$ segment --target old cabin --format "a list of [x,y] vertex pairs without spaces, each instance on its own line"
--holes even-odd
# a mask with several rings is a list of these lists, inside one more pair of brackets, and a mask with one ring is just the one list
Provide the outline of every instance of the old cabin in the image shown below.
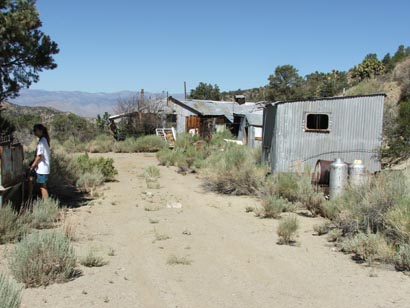
[[[250,127],[249,122],[242,120],[249,114],[254,114],[255,118],[258,110],[262,120],[262,111],[260,104],[251,102],[244,102],[240,104],[236,102],[213,101],[207,100],[182,100],[171,97],[168,99],[175,104],[177,117],[177,133],[182,133],[187,132],[195,133],[205,139],[210,139],[214,133],[228,128],[234,136],[239,137],[241,141],[244,137],[245,128]],[[253,129],[252,125],[251,134],[254,134]],[[253,117],[250,121],[254,124]]]
[[369,172],[375,172],[381,170],[381,165],[378,154],[382,141],[383,113],[385,94],[379,94],[369,95],[350,97],[337,97],[318,99],[279,102],[267,104],[263,116],[263,160],[271,165],[272,172],[283,172],[302,169],[306,166],[313,167],[318,160],[332,160],[336,158],[341,158],[348,163],[358,159],[362,160]]

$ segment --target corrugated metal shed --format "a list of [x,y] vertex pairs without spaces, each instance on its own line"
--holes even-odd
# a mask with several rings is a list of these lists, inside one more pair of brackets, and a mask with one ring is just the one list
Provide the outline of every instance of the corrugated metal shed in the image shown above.
[[[383,111],[385,94],[372,95],[351,97],[338,97],[321,99],[271,103],[267,105],[264,114],[263,147],[263,157],[265,161],[269,161],[273,172],[283,172],[300,168],[307,165],[313,167],[318,159],[332,160],[338,157],[348,162],[361,158],[370,172],[375,172],[381,169],[378,153],[382,140]],[[308,129],[310,115],[314,116],[323,115],[327,118],[326,129]]]

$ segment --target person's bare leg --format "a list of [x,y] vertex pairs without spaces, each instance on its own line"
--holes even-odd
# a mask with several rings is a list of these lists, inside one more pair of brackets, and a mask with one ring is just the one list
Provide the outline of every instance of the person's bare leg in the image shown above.
[[40,189],[43,201],[44,200],[48,199],[49,196],[47,188],[47,184],[43,183],[45,184],[41,184],[40,187]]

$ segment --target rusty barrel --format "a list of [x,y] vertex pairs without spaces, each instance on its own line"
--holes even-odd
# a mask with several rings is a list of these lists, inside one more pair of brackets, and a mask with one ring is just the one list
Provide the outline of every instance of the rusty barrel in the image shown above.
[[315,166],[312,176],[312,183],[316,185],[324,186],[328,186],[329,185],[330,177],[330,164],[331,166],[332,161],[328,160],[318,160]]

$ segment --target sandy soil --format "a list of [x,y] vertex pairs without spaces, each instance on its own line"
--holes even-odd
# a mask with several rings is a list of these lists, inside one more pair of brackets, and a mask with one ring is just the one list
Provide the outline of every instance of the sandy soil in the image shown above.
[[[51,307],[55,308],[84,307],[133,307],[156,308],[247,307],[410,307],[410,277],[388,269],[372,269],[356,263],[347,256],[335,251],[324,237],[313,236],[312,226],[321,220],[300,216],[301,226],[297,247],[277,245],[276,227],[279,221],[257,218],[251,213],[245,213],[245,206],[257,206],[258,202],[255,198],[222,196],[202,191],[200,179],[195,175],[181,175],[176,173],[174,168],[161,167],[160,189],[148,189],[141,175],[146,166],[158,164],[154,155],[140,154],[110,154],[115,160],[115,164],[119,171],[118,182],[108,183],[101,189],[101,196],[90,205],[69,212],[77,227],[78,241],[74,244],[80,253],[88,246],[92,246],[100,252],[109,263],[101,268],[82,268],[83,276],[64,284],[56,284],[46,288],[26,289],[23,293],[23,307]],[[167,260],[172,255],[192,261],[191,265],[168,265]],[[181,203],[182,209],[165,207],[169,203]],[[168,240],[156,240],[157,234],[170,236]],[[107,256],[111,248],[115,250],[115,256]]]

